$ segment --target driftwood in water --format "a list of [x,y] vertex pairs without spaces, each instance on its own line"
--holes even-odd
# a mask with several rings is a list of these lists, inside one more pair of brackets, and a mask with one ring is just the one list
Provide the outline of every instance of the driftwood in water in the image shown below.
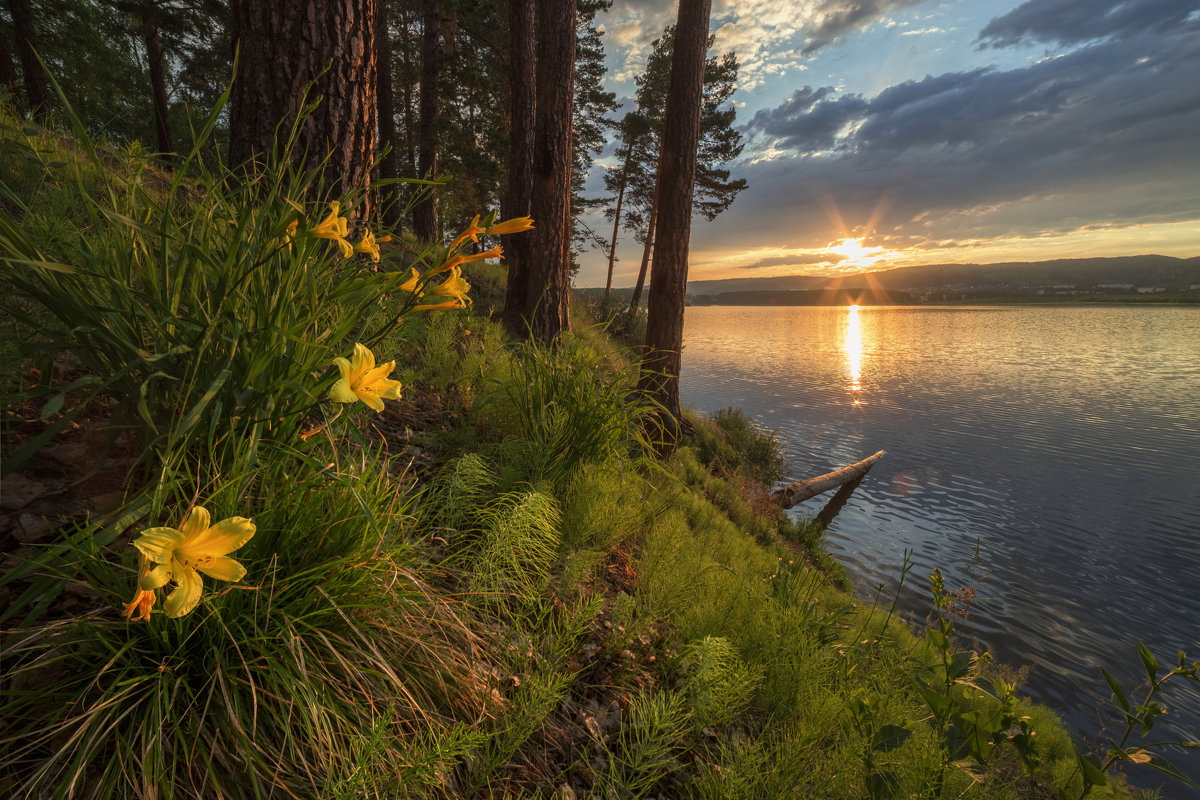
[[829,473],[789,484],[771,493],[770,498],[785,509],[790,508],[803,501],[834,488],[862,478],[886,452],[880,451],[862,460]]

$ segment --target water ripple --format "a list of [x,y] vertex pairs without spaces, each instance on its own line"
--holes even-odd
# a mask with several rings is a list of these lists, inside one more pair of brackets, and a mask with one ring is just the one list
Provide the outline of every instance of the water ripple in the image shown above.
[[[1180,648],[1200,654],[1200,308],[864,308],[853,315],[843,308],[700,308],[687,311],[681,390],[685,404],[705,412],[736,405],[785,438],[789,480],[826,472],[882,448],[889,452],[841,513],[827,538],[830,551],[848,566],[861,592],[898,592],[904,614],[917,622],[930,611],[925,576],[939,566],[951,585],[973,585],[978,596],[966,631],[1010,664],[1033,667],[1026,689],[1086,733],[1094,733],[1108,697],[1095,667],[1102,663],[1128,685],[1143,676],[1134,646],[1141,639],[1164,661]],[[1188,687],[1167,700],[1175,729],[1200,735],[1200,693]],[[1200,781],[1200,753],[1174,758],[1187,774]],[[915,565],[907,586],[896,587],[905,550],[911,548]]]

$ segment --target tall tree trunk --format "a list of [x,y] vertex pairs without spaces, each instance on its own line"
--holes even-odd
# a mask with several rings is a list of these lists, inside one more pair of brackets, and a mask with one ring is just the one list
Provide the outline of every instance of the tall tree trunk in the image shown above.
[[159,36],[158,15],[155,0],[142,0],[141,6],[144,40],[146,48],[155,114],[155,124],[158,154],[166,160],[173,160],[174,152],[162,51]]
[[638,276],[632,297],[629,312],[631,316],[637,313],[651,260],[651,255],[655,240],[659,206],[658,201],[659,197],[657,181],[652,199],[652,203],[648,219],[648,224]]
[[[419,177],[426,179],[436,178],[438,169],[437,156],[436,128],[439,111],[438,84],[441,62],[441,49],[440,42],[442,19],[439,3],[435,0],[425,0],[422,19],[421,68],[419,95],[419,114],[417,136]],[[429,241],[436,241],[441,239],[437,216],[436,199],[432,190],[427,190],[413,210],[414,231],[419,238]]]
[[534,254],[527,273],[525,304],[529,326],[535,340],[545,344],[553,343],[568,327],[568,302],[570,271],[571,214],[570,209],[574,83],[577,14],[575,0],[540,0],[537,43],[536,123],[533,165],[533,193],[531,211],[536,223],[530,243]]
[[35,54],[38,48],[32,12],[29,0],[7,0],[12,20],[17,53],[21,64],[28,106],[35,116],[45,117],[51,106],[51,96],[46,76]]
[[[376,132],[376,0],[341,2],[334,0],[232,0],[232,35],[239,54],[238,72],[233,87],[230,120],[230,163],[250,168],[252,161],[264,159],[276,145],[283,146],[304,103],[306,86],[312,84],[308,99],[322,98],[301,127],[293,156],[300,163],[318,164],[327,154],[322,176],[325,190],[334,196],[369,187]],[[374,198],[368,190],[353,213],[366,218],[373,210]]]
[[[391,51],[387,9],[387,0],[378,0],[376,36],[378,58],[377,71],[377,91],[379,122],[378,150],[386,152],[380,163],[379,173],[382,180],[394,180],[398,178],[398,143],[396,133]],[[380,187],[379,200],[381,221],[391,230],[400,226],[401,203],[397,184]]]
[[[536,106],[535,91],[537,65],[535,44],[536,10],[535,0],[509,0],[510,64],[510,147],[507,183],[502,205],[504,218],[531,215],[533,190],[534,119]],[[504,237],[503,243],[508,276],[503,317],[504,324],[512,335],[519,337],[526,334],[528,276],[533,255],[532,236],[527,232]],[[535,225],[541,226],[541,220],[535,219]]]
[[13,63],[13,57],[6,32],[0,26],[0,90],[7,93],[15,100],[19,91],[18,78]]
[[659,230],[655,240],[649,300],[646,346],[639,386],[657,399],[667,415],[662,419],[664,438],[669,446],[678,441],[681,415],[678,378],[680,368],[691,217],[698,144],[703,81],[711,0],[680,0],[657,185]]

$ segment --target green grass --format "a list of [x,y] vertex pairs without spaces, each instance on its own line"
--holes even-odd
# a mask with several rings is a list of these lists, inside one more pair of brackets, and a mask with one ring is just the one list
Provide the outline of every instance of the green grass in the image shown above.
[[[79,518],[9,576],[0,714],[0,792],[29,797],[346,798],[561,796],[565,784],[578,796],[741,798],[966,798],[1079,797],[1083,774],[1070,736],[1049,712],[1010,697],[994,671],[943,635],[921,634],[894,618],[887,598],[863,604],[843,590],[816,528],[789,522],[763,498],[783,469],[779,440],[732,409],[692,420],[693,436],[664,463],[652,459],[654,405],[634,390],[633,356],[586,325],[551,349],[513,342],[483,313],[502,299],[501,269],[476,264],[477,313],[414,314],[394,285],[414,261],[445,258],[445,248],[408,241],[380,265],[340,260],[323,240],[281,238],[292,220],[306,227],[324,212],[317,200],[293,207],[294,177],[271,169],[244,185],[201,163],[167,176],[85,141],[76,143],[8,126],[0,138],[30,157],[3,166],[6,322],[27,350],[5,355],[9,381],[41,360],[73,354],[78,370],[44,369],[40,386],[8,398],[27,404],[62,398],[42,438],[15,445],[28,458],[82,409],[134,431],[147,456],[124,506],[108,517]],[[136,585],[138,564],[129,540],[147,527],[177,525],[195,503],[221,517],[252,516],[258,532],[236,555],[249,572],[236,586],[206,579],[205,598],[189,617],[130,622],[119,614]],[[396,359],[405,397],[380,418],[352,405],[338,419],[322,399],[335,375],[329,365],[359,340]],[[1007,735],[966,750],[956,738],[973,719],[1019,715],[1037,732],[1038,763],[1029,770]],[[1128,796],[1117,780],[1089,796]]]

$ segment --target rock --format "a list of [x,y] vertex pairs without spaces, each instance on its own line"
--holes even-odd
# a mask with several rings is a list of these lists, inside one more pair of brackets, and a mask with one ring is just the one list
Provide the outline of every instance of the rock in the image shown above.
[[23,544],[27,544],[40,541],[48,538],[52,530],[45,517],[30,513],[21,513],[17,519],[18,524],[12,531],[15,538]]
[[11,475],[0,481],[0,507],[11,509],[21,509],[45,493],[48,489],[42,484],[31,480],[21,475]]

